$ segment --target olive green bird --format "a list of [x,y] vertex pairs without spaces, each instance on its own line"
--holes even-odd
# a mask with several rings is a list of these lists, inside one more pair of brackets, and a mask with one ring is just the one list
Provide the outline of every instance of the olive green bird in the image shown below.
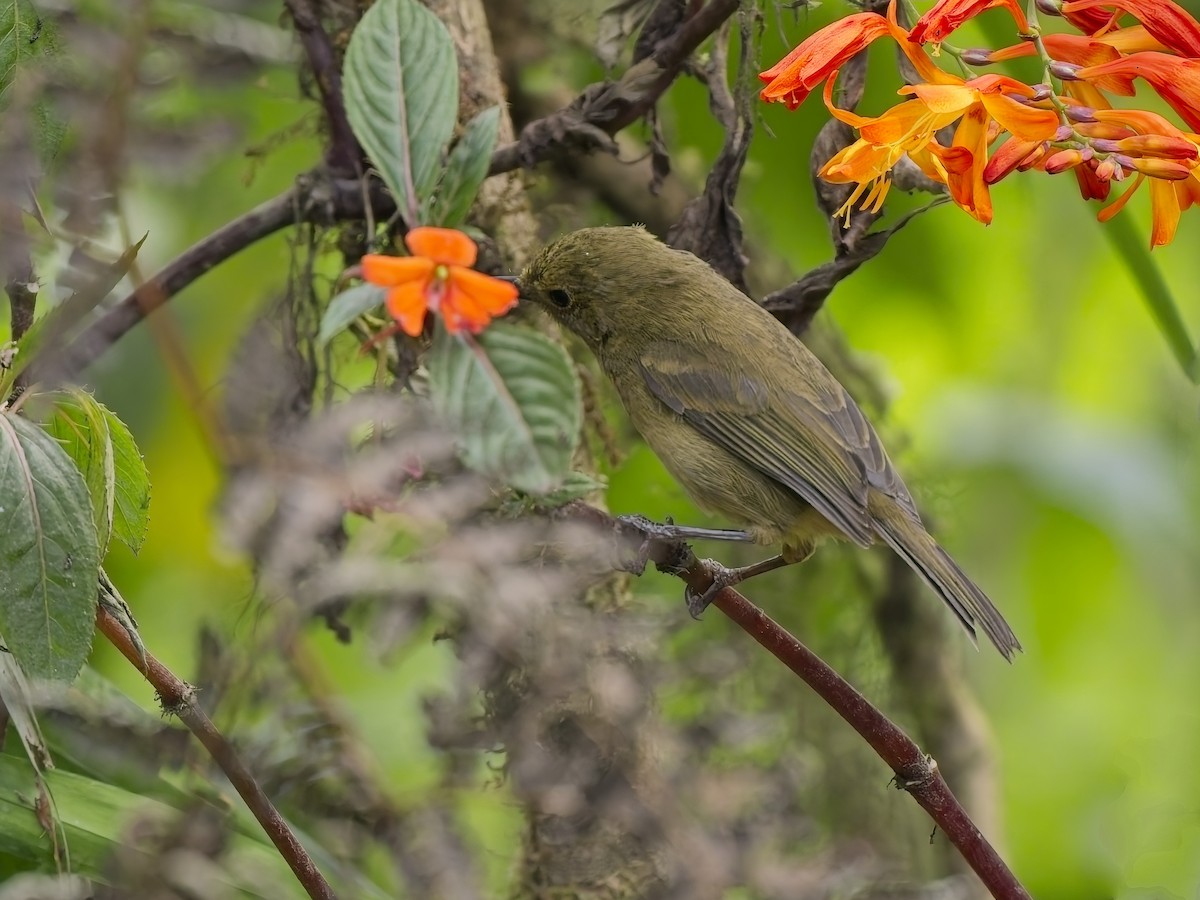
[[667,247],[641,227],[588,228],[567,235],[542,250],[518,278],[522,298],[540,305],[586,342],[615,386],[636,429],[700,507],[743,525],[749,538],[764,544],[782,543],[782,554],[741,570],[719,568],[716,583],[700,600],[700,609],[723,587],[808,557],[819,542],[828,537],[848,539],[865,548],[881,538],[942,598],[974,640],[977,625],[1009,661],[1021,645],[998,610],[926,531],[911,496],[862,411],[825,366],[777,320],[694,255]]

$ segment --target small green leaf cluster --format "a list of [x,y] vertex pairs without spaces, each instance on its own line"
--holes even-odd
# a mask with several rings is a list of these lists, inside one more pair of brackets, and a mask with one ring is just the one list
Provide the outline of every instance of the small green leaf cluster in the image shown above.
[[[451,37],[437,17],[415,0],[377,0],[362,18],[347,48],[344,70],[344,100],[350,125],[408,225],[462,226],[488,171],[500,124],[500,108],[488,108],[473,118],[449,150],[458,113],[458,66]],[[448,334],[438,325],[427,363],[429,394],[438,413],[455,429],[464,464],[514,489],[539,496],[556,491],[568,477],[582,419],[580,389],[569,358],[559,346],[534,330],[514,325],[492,325],[480,338]],[[385,301],[386,289],[364,283],[338,294],[327,304],[318,339],[324,344]]]

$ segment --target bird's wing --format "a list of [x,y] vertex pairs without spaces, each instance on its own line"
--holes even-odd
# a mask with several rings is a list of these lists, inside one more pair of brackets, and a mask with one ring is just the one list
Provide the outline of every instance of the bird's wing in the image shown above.
[[655,341],[640,356],[641,372],[651,393],[708,438],[769,477],[792,490],[859,545],[868,546],[876,533],[868,507],[869,486],[889,495],[916,518],[915,506],[869,423],[851,397],[823,367],[799,367],[805,391],[773,392],[754,375],[731,372],[710,362],[723,354],[715,344],[710,354],[684,352],[677,343]]

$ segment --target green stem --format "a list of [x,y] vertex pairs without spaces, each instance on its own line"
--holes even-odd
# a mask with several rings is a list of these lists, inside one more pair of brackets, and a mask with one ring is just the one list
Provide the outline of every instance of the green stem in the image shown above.
[[1150,312],[1172,353],[1192,384],[1200,384],[1200,362],[1197,357],[1197,351],[1169,287],[1144,244],[1144,236],[1139,233],[1129,217],[1119,215],[1110,220],[1102,229],[1122,259],[1138,287]]

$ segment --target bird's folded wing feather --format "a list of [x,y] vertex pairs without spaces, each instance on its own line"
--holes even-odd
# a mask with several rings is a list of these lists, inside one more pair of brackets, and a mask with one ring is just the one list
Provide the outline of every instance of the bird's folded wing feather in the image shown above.
[[817,368],[796,366],[797,361],[783,358],[778,364],[794,366],[804,379],[804,391],[773,391],[751,374],[734,372],[711,363],[723,354],[715,344],[710,353],[686,352],[672,342],[655,342],[640,357],[642,375],[651,393],[711,440],[751,466],[795,492],[854,541],[864,546],[871,544],[875,531],[868,507],[868,487],[873,487],[892,497],[916,518],[913,502],[864,415],[840,384],[813,358]]

